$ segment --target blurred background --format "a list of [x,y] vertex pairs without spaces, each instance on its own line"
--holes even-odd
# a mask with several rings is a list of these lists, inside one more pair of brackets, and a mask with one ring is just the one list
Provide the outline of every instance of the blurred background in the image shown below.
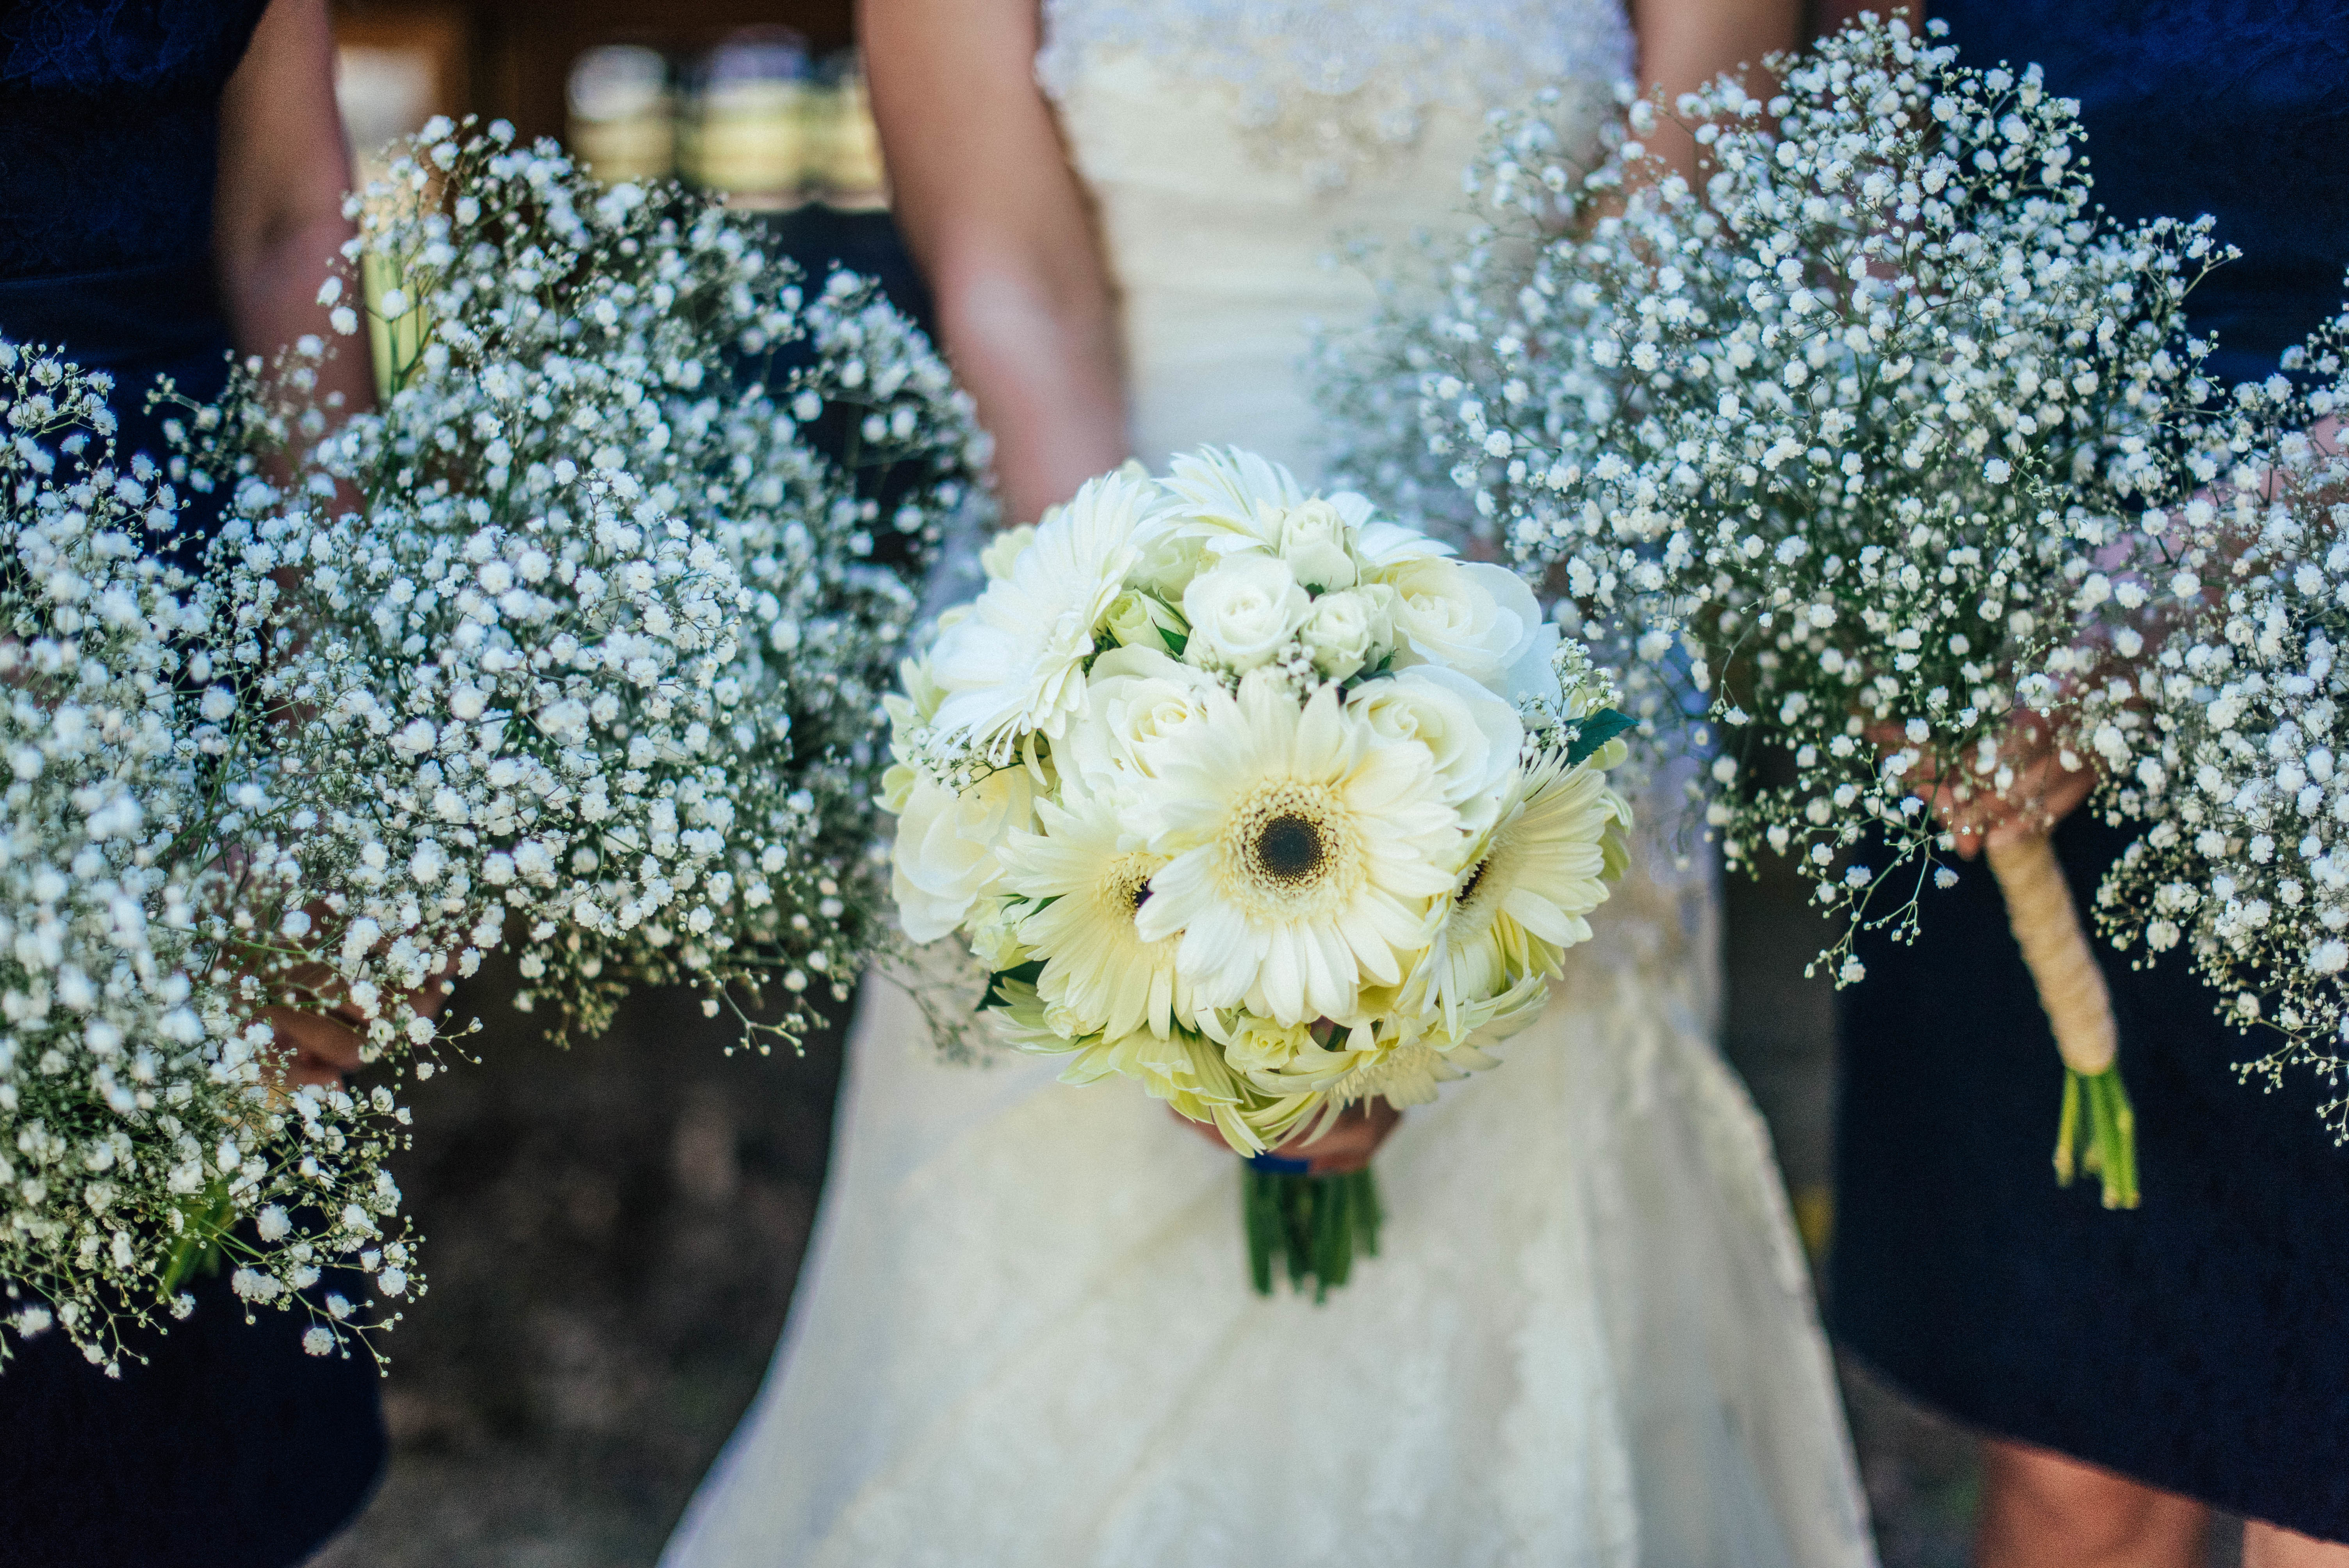
[[[679,995],[638,995],[607,1038],[556,1048],[505,1006],[512,978],[490,969],[458,994],[456,1012],[482,1017],[479,1065],[411,1086],[417,1143],[398,1171],[424,1235],[430,1287],[390,1339],[386,1400],[395,1454],[385,1487],[356,1529],[318,1561],[328,1568],[606,1568],[650,1564],[691,1490],[754,1395],[781,1325],[823,1174],[840,1059],[837,1037],[812,1040],[803,1057],[727,1054],[734,1035]],[[353,1],[336,5],[341,106],[365,176],[379,148],[439,113],[506,118],[525,136],[556,135],[606,180],[673,176],[765,216],[781,250],[814,272],[835,261],[879,277],[902,305],[926,322],[927,304],[896,240],[845,0],[594,0]],[[1727,888],[1726,1050],[1771,1123],[1797,1214],[1815,1262],[1832,1243],[1833,1017],[1830,994],[1801,975],[1821,935],[1796,882],[1764,879]],[[1978,1471],[1973,1439],[1846,1366],[1846,1391],[1887,1568],[1951,1568],[1964,1562]]]

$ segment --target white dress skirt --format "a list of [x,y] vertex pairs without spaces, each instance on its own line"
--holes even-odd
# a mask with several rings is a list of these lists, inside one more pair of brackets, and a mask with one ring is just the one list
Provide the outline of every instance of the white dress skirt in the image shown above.
[[[830,1178],[788,1326],[765,1385],[668,1545],[666,1568],[1333,1568],[1620,1565],[1856,1568],[1874,1561],[1830,1364],[1764,1127],[1713,1044],[1717,934],[1712,883],[1650,841],[1555,985],[1544,1020],[1501,1048],[1503,1065],[1409,1112],[1375,1162],[1388,1213],[1380,1253],[1328,1299],[1253,1294],[1247,1274],[1236,1165],[1129,1085],[1059,1086],[1056,1063],[1013,1057],[972,1068],[941,1062],[913,1002],[879,979],[866,984],[852,1034]],[[1347,235],[1392,239],[1454,223],[1484,105],[1547,80],[1569,88],[1566,111],[1595,115],[1629,55],[1620,13],[1601,1],[1053,0],[1041,72],[1097,213],[1122,302],[1136,452],[1151,463],[1206,442],[1246,445],[1312,473],[1316,415],[1299,373],[1310,326],[1363,319],[1370,285],[1327,257]]]

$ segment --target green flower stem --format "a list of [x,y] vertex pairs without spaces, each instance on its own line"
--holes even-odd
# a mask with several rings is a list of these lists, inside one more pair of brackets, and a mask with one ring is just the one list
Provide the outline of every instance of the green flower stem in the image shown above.
[[[2108,1209],[2135,1209],[2139,1203],[2133,1109],[2116,1066],[2094,1076],[2066,1071],[2054,1162],[2059,1185],[2071,1186],[2076,1168],[2101,1177],[2103,1205]],[[2080,1147],[2084,1131],[2086,1147]]]
[[1291,1287],[1302,1295],[1309,1280],[1317,1305],[1330,1290],[1346,1284],[1356,1255],[1376,1256],[1382,1213],[1374,1179],[1369,1169],[1340,1175],[1315,1176],[1271,1172],[1243,1165],[1243,1212],[1253,1285],[1259,1295],[1272,1295],[1275,1256],[1282,1256]]

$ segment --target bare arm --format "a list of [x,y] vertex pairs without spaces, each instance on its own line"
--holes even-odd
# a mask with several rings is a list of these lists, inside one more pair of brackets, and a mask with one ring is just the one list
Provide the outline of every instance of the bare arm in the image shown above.
[[[333,92],[334,55],[326,0],[272,0],[223,95],[213,238],[213,261],[234,346],[240,354],[269,358],[306,333],[337,346],[336,356],[324,367],[320,392],[341,392],[347,407],[372,402],[372,377],[366,340],[334,337],[316,296],[341,244],[354,231],[341,214],[342,197],[352,182],[350,160]],[[276,1033],[280,1070],[288,1084],[335,1084],[359,1064],[358,1035],[330,1017],[303,1009],[271,1007],[264,1015]]]
[[1038,0],[860,0],[860,29],[899,223],[935,294],[945,346],[997,442],[997,476],[1009,516],[1028,521],[1127,455],[1125,408],[1112,293],[1083,194],[1032,71],[1040,29]]
[[352,182],[350,159],[335,101],[333,40],[325,0],[271,0],[223,96],[213,241],[214,261],[235,347],[242,354],[269,357],[306,333],[339,346],[324,374],[321,391],[339,391],[353,407],[371,402],[373,386],[365,339],[335,339],[316,297],[339,247],[354,231],[341,213],[342,197]]
[[[1633,0],[1631,10],[1638,51],[1638,74],[1644,88],[1662,88],[1667,109],[1682,94],[1701,88],[1724,73],[1749,67],[1743,76],[1747,91],[1766,96],[1759,69],[1763,57],[1798,43],[1804,8],[1799,0]],[[1692,174],[1696,167],[1696,143],[1678,125],[1661,121],[1648,142],[1658,152]]]

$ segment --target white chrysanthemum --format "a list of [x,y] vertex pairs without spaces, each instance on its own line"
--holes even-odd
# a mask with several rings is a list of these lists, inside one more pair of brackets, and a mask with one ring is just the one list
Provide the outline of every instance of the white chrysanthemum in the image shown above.
[[1520,775],[1505,799],[1498,820],[1474,854],[1459,882],[1432,910],[1432,941],[1414,979],[1445,1034],[1458,1035],[1468,1026],[1470,1009],[1534,976],[1555,973],[1564,949],[1590,938],[1587,915],[1607,899],[1621,851],[1619,830],[1630,827],[1630,810],[1599,771],[1549,757]]
[[1045,966],[1035,984],[1047,1008],[1066,1008],[1090,1029],[1117,1039],[1143,1028],[1164,1038],[1186,1010],[1176,970],[1175,939],[1144,940],[1136,928],[1136,913],[1151,896],[1150,879],[1167,861],[1125,840],[1113,799],[1072,789],[1038,807],[1042,833],[1015,832],[1004,851],[1007,885],[1019,897],[1040,904],[1021,922],[1020,941]]
[[1182,934],[1177,965],[1204,1007],[1237,1006],[1283,1025],[1350,1014],[1364,979],[1395,985],[1420,944],[1427,899],[1450,886],[1459,830],[1425,745],[1389,741],[1344,710],[1334,686],[1321,687],[1300,709],[1278,681],[1260,671],[1244,680],[1236,697],[1216,694],[1201,723],[1185,728],[1182,744],[1153,753],[1161,775],[1153,792],[1164,825],[1151,846],[1174,858],[1155,878],[1136,925],[1147,940]]
[[1083,662],[1094,650],[1095,633],[1122,591],[1140,550],[1155,533],[1156,490],[1146,480],[1120,471],[1089,480],[1071,501],[1038,526],[1033,538],[973,605],[971,613],[940,635],[930,664],[947,695],[934,721],[941,734],[963,737],[998,763],[1009,759],[1022,734],[1037,731],[1056,738],[1084,700]]
[[1174,457],[1162,487],[1178,502],[1181,531],[1205,540],[1215,552],[1253,549],[1278,552],[1283,516],[1291,509],[1304,505],[1309,498],[1288,469],[1257,454],[1235,448],[1210,448]]

